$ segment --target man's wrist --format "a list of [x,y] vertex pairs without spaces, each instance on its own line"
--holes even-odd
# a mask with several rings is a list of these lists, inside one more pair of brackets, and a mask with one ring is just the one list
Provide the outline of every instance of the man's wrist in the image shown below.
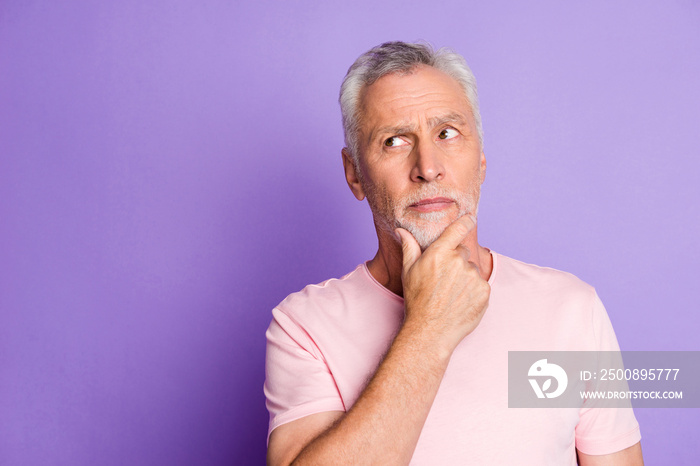
[[419,322],[407,319],[400,329],[394,341],[394,345],[399,345],[410,349],[427,362],[431,362],[438,365],[447,365],[456,346],[450,343],[450,339],[441,333],[429,328],[423,322]]

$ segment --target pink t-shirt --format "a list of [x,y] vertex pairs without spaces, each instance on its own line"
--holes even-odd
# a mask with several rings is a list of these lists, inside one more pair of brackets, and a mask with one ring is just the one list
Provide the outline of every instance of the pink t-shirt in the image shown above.
[[[453,354],[419,439],[411,464],[465,464],[576,465],[576,448],[585,453],[596,455],[613,453],[633,445],[641,439],[637,422],[631,409],[580,409],[576,408],[524,409],[508,408],[508,351],[611,351],[619,349],[609,318],[594,289],[571,274],[523,263],[493,252],[493,269],[489,281],[491,292],[488,308],[478,327],[459,344]],[[279,425],[316,413],[327,411],[347,411],[358,398],[386,352],[403,319],[403,299],[380,285],[370,274],[364,263],[340,279],[332,279],[290,295],[273,312],[273,319],[267,332],[267,350],[265,392],[270,418],[268,434]]]

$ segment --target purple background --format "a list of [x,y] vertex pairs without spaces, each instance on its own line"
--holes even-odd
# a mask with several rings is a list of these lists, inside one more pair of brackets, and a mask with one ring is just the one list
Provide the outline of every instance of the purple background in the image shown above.
[[[483,245],[522,260],[571,271],[598,288],[624,350],[699,350],[698,228],[700,121],[700,4],[691,1],[485,2],[443,1],[261,2],[123,0],[118,2],[3,0],[0,4],[0,464],[45,465],[263,464],[267,418],[262,391],[265,331],[274,305],[304,285],[341,275],[372,255],[377,244],[367,206],[354,200],[346,186],[341,167],[342,137],[336,91],[346,70],[357,55],[382,41],[425,39],[464,53],[479,80],[488,170],[481,203],[480,238]],[[700,429],[699,410],[638,410],[647,464],[696,464]]]

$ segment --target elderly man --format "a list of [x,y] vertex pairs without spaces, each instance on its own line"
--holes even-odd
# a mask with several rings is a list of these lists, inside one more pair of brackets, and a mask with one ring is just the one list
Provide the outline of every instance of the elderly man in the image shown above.
[[572,465],[642,464],[639,428],[631,409],[508,409],[507,384],[508,350],[590,351],[619,349],[609,319],[593,288],[567,273],[518,262],[477,244],[477,207],[486,167],[475,79],[461,56],[445,50],[434,52],[428,45],[393,42],[376,47],[359,57],[349,70],[342,85],[340,99],[346,143],[341,155],[349,188],[358,200],[368,199],[379,241],[376,256],[344,277],[309,286],[285,299],[274,311],[268,337],[265,391],[270,418],[268,457],[269,464],[493,464]]

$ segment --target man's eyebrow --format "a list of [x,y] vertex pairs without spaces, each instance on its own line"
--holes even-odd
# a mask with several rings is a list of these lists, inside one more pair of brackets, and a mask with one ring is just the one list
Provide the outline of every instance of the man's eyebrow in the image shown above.
[[393,126],[384,126],[376,129],[371,132],[367,142],[373,141],[378,135],[383,134],[387,134],[398,135],[403,134],[410,133],[415,131],[415,126],[406,124],[402,125]]
[[[400,124],[398,125],[389,125],[378,128],[371,132],[368,138],[368,143],[371,143],[374,139],[380,135],[385,134],[399,135],[414,132],[416,131],[415,126],[408,124]],[[453,123],[458,125],[465,126],[468,124],[464,116],[459,113],[454,112],[434,117],[427,120],[428,125],[431,129],[447,123]]]
[[463,115],[459,113],[453,112],[448,114],[435,117],[428,119],[428,124],[430,128],[434,128],[442,125],[448,123],[454,123],[458,125],[467,125],[467,121]]

